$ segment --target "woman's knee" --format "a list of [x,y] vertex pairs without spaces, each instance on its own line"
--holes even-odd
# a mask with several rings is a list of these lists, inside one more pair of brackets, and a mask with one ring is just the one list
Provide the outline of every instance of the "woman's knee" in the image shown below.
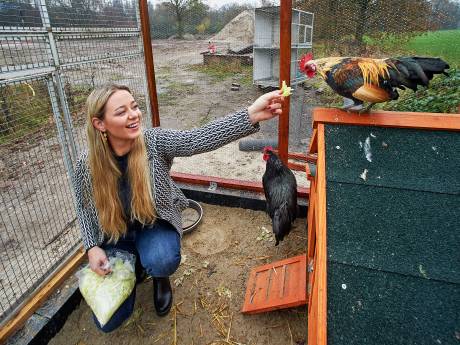
[[180,251],[170,251],[156,250],[158,251],[153,251],[144,257],[144,261],[142,264],[146,270],[149,275],[156,277],[166,277],[172,275],[176,271],[179,266],[181,259]]
[[181,247],[180,242],[180,236],[170,224],[165,222],[160,222],[150,229],[146,229],[139,233],[136,239],[136,243],[139,253],[142,265],[146,270],[149,275],[156,277],[164,277],[169,276],[176,271],[180,263],[181,258],[180,251]]

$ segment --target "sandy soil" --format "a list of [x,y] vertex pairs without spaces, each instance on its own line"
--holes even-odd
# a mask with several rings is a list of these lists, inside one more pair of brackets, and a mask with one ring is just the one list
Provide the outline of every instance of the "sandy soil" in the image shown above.
[[[242,84],[239,91],[229,91],[233,82],[239,82],[239,76],[235,75],[219,81],[215,81],[207,75],[188,69],[187,65],[202,63],[202,57],[197,53],[206,49],[207,41],[175,41],[173,50],[171,41],[156,41],[153,46],[155,56],[157,89],[159,93],[160,119],[162,128],[189,129],[201,126],[213,120],[249,106],[254,100],[265,92],[252,85],[246,85]],[[260,152],[244,152],[239,150],[237,141],[222,148],[212,152],[185,158],[176,158],[172,170],[181,172],[253,181],[260,181],[265,167]],[[304,100],[307,94],[302,88],[298,86],[291,97],[290,134],[289,144],[290,151],[305,152],[311,135],[311,108],[305,105]],[[277,139],[278,134],[278,119],[262,122],[260,132],[252,135],[247,139]],[[184,94],[174,95],[174,101],[164,102],[161,96],[173,84],[181,84],[184,89]],[[309,186],[305,174],[296,173],[298,184],[304,187]]]
[[69,317],[62,330],[50,341],[49,345],[156,344],[161,345],[182,344],[248,344],[256,345],[281,344],[305,344],[306,334],[306,307],[293,308],[253,315],[243,315],[240,310],[243,303],[247,280],[250,270],[257,266],[300,254],[305,252],[306,240],[306,219],[298,219],[291,233],[278,247],[274,246],[270,220],[265,212],[203,204],[204,214],[202,222],[192,233],[184,235],[182,242],[183,263],[171,278],[173,285],[175,306],[167,317],[161,318],[155,315],[152,297],[152,282],[148,279],[137,286],[137,297],[134,314],[120,328],[109,334],[105,334],[97,330],[91,318],[91,311],[84,300]]
[[[0,232],[0,256],[2,263],[0,273],[0,318],[3,318],[9,307],[33,291],[37,283],[52,270],[79,241],[79,231],[75,219],[72,192],[52,114],[49,114],[49,122],[38,131],[10,144],[1,144],[0,149],[0,209],[1,213]],[[166,128],[187,129],[196,127],[250,105],[262,92],[252,85],[241,85],[240,91],[230,91],[231,84],[242,76],[235,75],[223,80],[214,80],[209,76],[190,69],[189,65],[202,63],[200,52],[206,50],[207,41],[184,41],[162,40],[153,42],[157,84],[160,103],[161,126]],[[76,65],[63,71],[65,86],[73,121],[73,134],[78,148],[83,149],[85,145],[84,125],[85,115],[83,105],[86,93],[91,84],[111,81],[129,85],[143,105],[143,61],[139,58],[108,60],[92,64]],[[254,181],[260,181],[265,168],[259,152],[241,152],[236,142],[216,151],[188,158],[175,158],[173,171]],[[301,107],[299,111],[291,112],[290,149],[303,152],[308,142],[310,127],[309,112]],[[260,132],[249,138],[277,138],[277,120],[272,120],[262,124]],[[303,90],[297,89],[298,95],[292,98],[292,104],[302,105]],[[298,184],[304,187],[308,185],[304,174],[296,172]],[[162,97],[173,85],[177,91],[166,101]],[[43,107],[36,110],[41,112],[48,111],[48,99],[43,99]],[[86,53],[67,46],[70,52]],[[73,58],[69,52],[67,58]],[[78,45],[82,43],[71,41]]]
[[[175,158],[172,170],[185,173],[189,173],[201,175],[208,175],[248,181],[262,181],[262,176],[265,171],[265,161],[263,161],[261,152],[246,152],[238,150],[238,142],[233,142],[224,147],[208,153],[187,157]],[[304,172],[294,171],[298,186],[308,187],[309,183]]]

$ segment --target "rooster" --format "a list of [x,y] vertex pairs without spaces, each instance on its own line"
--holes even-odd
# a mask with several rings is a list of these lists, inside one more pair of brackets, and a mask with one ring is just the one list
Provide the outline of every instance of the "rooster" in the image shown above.
[[267,204],[267,212],[272,220],[272,226],[276,241],[276,246],[283,240],[285,236],[289,234],[292,224],[296,218],[297,214],[297,185],[295,177],[291,170],[285,166],[281,160],[273,153],[271,147],[265,147],[263,157],[266,162],[266,169],[262,181]]
[[[356,57],[332,57],[313,60],[312,54],[308,53],[301,58],[299,65],[300,70],[310,78],[314,77],[318,73],[335,92],[347,99],[342,109],[351,111],[368,112],[374,104],[391,100],[396,100],[399,96],[397,88],[404,90],[406,87],[416,91],[419,84],[427,87],[434,74],[447,74],[448,64],[440,58],[422,57],[403,57],[379,59]],[[365,108],[362,102],[371,103]]]

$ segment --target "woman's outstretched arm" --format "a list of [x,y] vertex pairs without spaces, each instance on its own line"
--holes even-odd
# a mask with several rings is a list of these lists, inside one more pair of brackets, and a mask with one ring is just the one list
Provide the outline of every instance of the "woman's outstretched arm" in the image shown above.
[[185,131],[168,129],[154,128],[146,131],[147,142],[155,140],[156,148],[164,155],[170,158],[181,156],[188,156],[213,150],[225,145],[233,141],[258,131],[260,121],[268,120],[281,114],[281,107],[284,99],[281,95],[281,91],[274,91],[260,96],[251,106],[235,113],[211,122],[202,127]]

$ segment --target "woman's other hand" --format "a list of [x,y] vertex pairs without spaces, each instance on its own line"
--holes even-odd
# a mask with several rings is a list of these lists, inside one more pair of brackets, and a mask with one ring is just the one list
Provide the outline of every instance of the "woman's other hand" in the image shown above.
[[97,246],[95,246],[88,250],[87,255],[88,253],[89,265],[91,269],[91,270],[101,276],[106,275],[112,272],[112,271],[109,265],[109,261],[104,250],[101,248]]
[[282,112],[282,103],[284,100],[281,90],[277,90],[265,94],[259,97],[252,105],[248,107],[249,118],[252,124],[262,121],[270,119],[281,114]]

